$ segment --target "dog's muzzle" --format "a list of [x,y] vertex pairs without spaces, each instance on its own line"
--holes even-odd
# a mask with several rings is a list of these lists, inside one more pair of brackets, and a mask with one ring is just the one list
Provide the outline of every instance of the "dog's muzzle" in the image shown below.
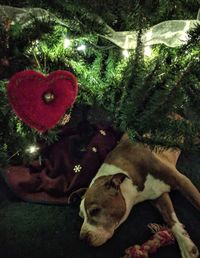
[[96,247],[99,246],[103,245],[107,240],[111,238],[114,232],[115,231],[109,232],[107,231],[101,227],[92,227],[92,231],[91,228],[82,227],[81,230],[80,235],[80,239],[86,242],[88,245]]

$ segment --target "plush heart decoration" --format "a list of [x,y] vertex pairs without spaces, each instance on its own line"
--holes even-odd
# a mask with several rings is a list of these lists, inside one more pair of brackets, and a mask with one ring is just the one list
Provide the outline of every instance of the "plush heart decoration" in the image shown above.
[[11,105],[15,112],[23,122],[41,132],[43,132],[55,126],[60,119],[68,108],[72,106],[76,98],[78,90],[77,82],[75,76],[69,72],[60,70],[51,73],[47,76],[35,71],[29,70],[17,73],[11,78],[7,88],[9,100]]

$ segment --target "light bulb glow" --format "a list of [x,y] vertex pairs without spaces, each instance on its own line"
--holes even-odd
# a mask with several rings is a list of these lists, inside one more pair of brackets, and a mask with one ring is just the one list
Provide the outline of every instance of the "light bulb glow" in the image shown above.
[[189,35],[187,33],[183,33],[179,38],[182,42],[187,43],[190,39]]
[[26,150],[27,152],[31,154],[35,154],[39,149],[39,147],[35,145],[30,145]]
[[130,57],[129,56],[129,54],[128,49],[127,51],[126,49],[122,51],[123,56],[126,58]]
[[150,46],[146,46],[144,49],[144,54],[145,56],[150,57],[152,53],[152,48]]
[[86,49],[86,45],[83,44],[77,47],[78,52],[79,51],[85,51]]
[[65,38],[64,41],[64,48],[68,48],[70,45],[70,40],[67,38]]

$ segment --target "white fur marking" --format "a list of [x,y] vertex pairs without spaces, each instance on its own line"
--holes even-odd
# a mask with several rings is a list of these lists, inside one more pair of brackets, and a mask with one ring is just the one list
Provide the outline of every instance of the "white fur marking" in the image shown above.
[[84,201],[85,200],[84,198],[81,202],[80,207],[80,211],[81,215],[83,215],[84,222],[83,223],[82,228],[88,228],[86,229],[90,231],[94,231],[94,229],[95,227],[88,223],[88,220],[85,208]]
[[[159,197],[162,193],[171,191],[170,190],[170,186],[166,184],[162,181],[153,177],[153,176],[149,174],[146,179],[144,190],[140,193],[137,189],[137,187],[132,181],[129,176],[128,172],[127,172],[116,166],[111,164],[103,163],[96,175],[93,179],[90,184],[90,186],[94,183],[96,179],[102,176],[105,176],[114,175],[118,173],[122,173],[126,175],[128,175],[127,176],[121,185],[121,188],[122,194],[125,200],[126,206],[126,212],[123,218],[119,224],[119,225],[126,220],[134,204],[147,200],[151,199],[155,199]],[[80,209],[86,219],[86,214],[84,206],[84,200],[82,200],[80,208]]]
[[[198,258],[199,256],[198,250],[197,249],[195,245],[192,241],[184,228],[184,227],[179,221],[175,213],[172,213],[172,217],[175,222],[174,226],[172,227],[172,231],[177,241],[181,252],[182,258]],[[196,253],[193,253],[192,251],[193,249],[196,250]]]
[[155,199],[159,197],[162,194],[170,191],[170,186],[168,185],[164,182],[160,180],[155,178],[150,174],[148,174],[144,185],[144,189],[141,193],[140,191],[137,200],[136,198],[136,203],[142,202],[142,201]]
[[155,199],[157,198],[165,192],[169,192],[170,190],[170,186],[166,184],[162,181],[153,177],[153,176],[149,174],[146,179],[144,186],[144,190],[140,192],[140,191],[137,190],[137,187],[131,179],[127,178],[125,179],[121,185],[121,191],[126,203],[126,212],[119,225],[123,223],[125,221],[129,214],[133,206],[134,205],[140,202],[151,199]]
[[[128,176],[127,172],[126,172],[119,168],[113,165],[107,164],[108,163],[103,163],[99,169],[96,175],[91,182],[89,186],[90,187],[95,181],[98,177],[112,175],[119,173],[123,173],[127,175]],[[83,198],[80,205],[80,211],[79,215],[82,217],[84,217],[84,221],[88,222],[87,221],[87,216],[84,205],[84,198]]]
[[83,214],[84,221],[81,228],[80,235],[84,236],[84,234],[89,235],[91,243],[93,246],[97,246],[101,245],[106,242],[106,241],[112,237],[115,228],[110,228],[112,229],[108,231],[103,228],[104,227],[99,226],[91,225],[88,221],[87,215],[85,209],[84,202],[84,198],[81,202],[80,207],[80,212],[82,216]]
[[79,216],[84,219],[86,217],[86,213],[84,205],[84,197],[81,201],[80,206]]
[[135,203],[135,199],[136,199],[138,195],[138,191],[136,186],[134,185],[133,184],[132,180],[126,177],[120,186],[121,191],[125,201],[126,207],[126,211],[123,217],[118,226],[122,224],[127,218],[129,215],[132,208]]

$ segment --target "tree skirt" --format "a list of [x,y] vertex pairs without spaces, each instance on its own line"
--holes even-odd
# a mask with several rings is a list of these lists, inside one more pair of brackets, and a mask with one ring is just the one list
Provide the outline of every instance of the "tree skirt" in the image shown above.
[[93,132],[87,143],[84,142],[84,133],[80,127],[74,128],[64,127],[59,139],[57,142],[49,146],[43,146],[41,153],[42,160],[41,165],[38,160],[27,166],[12,166],[2,172],[7,183],[17,196],[26,201],[45,203],[64,204],[73,201],[77,191],[83,188],[87,188],[93,178],[109,152],[116,146],[117,142],[120,138],[121,134],[117,132],[111,127],[106,128],[98,125],[93,127]]

